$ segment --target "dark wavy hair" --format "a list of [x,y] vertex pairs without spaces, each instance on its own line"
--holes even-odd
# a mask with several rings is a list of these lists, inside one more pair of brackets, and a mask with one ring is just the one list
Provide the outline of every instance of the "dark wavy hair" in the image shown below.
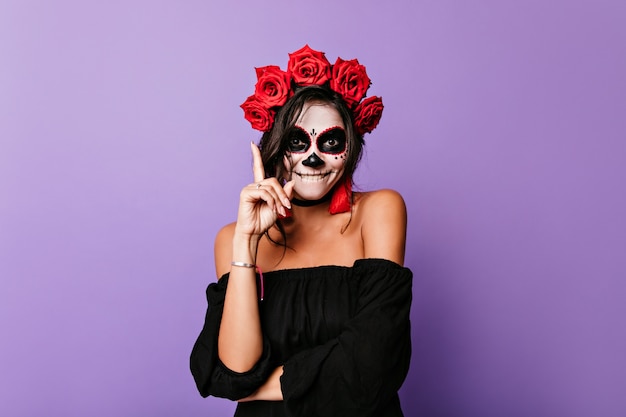
[[337,110],[344,124],[348,151],[346,157],[343,176],[338,183],[342,183],[345,178],[351,178],[361,158],[364,143],[363,136],[356,133],[353,116],[342,97],[337,93],[331,90],[326,86],[308,86],[298,88],[295,93],[277,113],[274,124],[271,130],[263,134],[260,143],[261,155],[267,177],[275,177],[280,180],[289,180],[285,177],[286,169],[283,160],[290,139],[289,134],[292,130],[306,103],[317,102],[330,105]]

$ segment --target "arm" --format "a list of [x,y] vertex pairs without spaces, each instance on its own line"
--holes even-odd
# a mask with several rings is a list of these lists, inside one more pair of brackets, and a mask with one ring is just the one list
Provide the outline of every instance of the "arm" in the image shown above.
[[221,322],[226,290],[229,278],[227,273],[218,282],[209,284],[206,293],[208,306],[205,317],[204,325],[194,345],[190,358],[190,368],[200,394],[204,397],[211,395],[236,400],[250,395],[264,383],[272,372],[274,367],[271,360],[271,351],[268,341],[264,340],[263,352],[260,360],[249,371],[241,373],[234,372],[223,364],[218,355],[217,340]]
[[276,368],[265,382],[259,389],[249,396],[239,400],[239,402],[243,402],[260,400],[269,401],[282,401],[283,399],[280,382],[280,378],[283,373],[283,367],[281,366]]
[[261,329],[258,308],[256,273],[254,268],[236,267],[231,267],[230,262],[234,260],[251,264],[256,264],[256,250],[260,236],[242,236],[236,234],[236,225],[225,226],[217,235],[214,248],[216,268],[219,274],[229,272],[229,279],[225,296],[223,313],[218,338],[218,355],[224,365],[235,372],[245,372],[251,369],[261,356],[263,347]]
[[232,266],[230,261],[235,261],[255,265],[258,243],[264,232],[276,222],[278,213],[285,214],[285,207],[290,208],[289,196],[294,183],[289,183],[283,188],[274,177],[266,179],[259,149],[252,143],[254,182],[241,191],[237,222],[218,234],[215,245],[216,268],[220,271],[230,270],[229,283],[226,293],[218,340],[218,355],[224,365],[235,372],[247,372],[257,363],[263,351],[263,338],[259,316],[255,268]]
[[258,149],[252,144],[255,183],[246,186],[241,192],[237,222],[225,227],[218,233],[215,243],[215,265],[220,281],[209,285],[206,292],[208,305],[203,328],[194,345],[190,359],[190,368],[201,396],[212,395],[237,400],[248,396],[260,387],[274,370],[271,359],[269,342],[264,338],[261,330],[258,307],[256,276],[254,268],[231,266],[232,261],[255,264],[258,241],[265,231],[275,223],[278,213],[284,213],[284,207],[288,207],[293,182],[282,187],[275,178],[264,179],[263,167]]
[[405,252],[407,219],[406,206],[400,194],[392,190],[381,190],[371,193],[364,198],[360,209],[363,220],[361,231],[363,241],[365,258],[375,258],[391,260],[399,265],[403,265]]

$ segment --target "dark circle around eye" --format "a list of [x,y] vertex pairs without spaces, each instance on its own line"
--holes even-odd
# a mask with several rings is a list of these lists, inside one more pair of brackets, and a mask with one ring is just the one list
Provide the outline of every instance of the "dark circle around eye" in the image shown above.
[[289,132],[288,137],[287,147],[288,151],[294,153],[298,153],[305,152],[309,149],[311,145],[311,141],[308,134],[300,128],[296,126]]
[[320,134],[317,139],[317,145],[319,150],[324,153],[334,154],[338,154],[342,153],[346,151],[347,143],[345,135],[345,131],[341,127],[336,127],[325,131]]

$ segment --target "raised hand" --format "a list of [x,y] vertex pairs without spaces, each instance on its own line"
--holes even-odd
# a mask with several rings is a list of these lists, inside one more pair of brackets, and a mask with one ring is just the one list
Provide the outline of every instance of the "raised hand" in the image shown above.
[[236,233],[253,236],[254,235],[260,236],[275,223],[279,215],[285,217],[287,214],[286,210],[291,208],[290,198],[292,193],[294,182],[292,181],[286,183],[283,188],[276,178],[265,178],[265,173],[260,152],[257,146],[251,142],[251,148],[253,159],[253,173],[254,183],[250,184],[243,188],[240,194],[240,201],[236,229]]

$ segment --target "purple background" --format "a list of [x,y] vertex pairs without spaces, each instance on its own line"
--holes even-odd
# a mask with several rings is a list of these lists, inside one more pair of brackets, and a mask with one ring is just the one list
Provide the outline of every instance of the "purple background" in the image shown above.
[[204,287],[215,278],[211,247],[217,229],[235,218],[239,189],[251,180],[248,142],[259,137],[244,120],[239,105],[254,90],[254,66],[287,65],[287,54],[308,43],[331,59],[359,57],[374,82],[369,94],[383,96],[386,108],[381,125],[369,137],[357,180],[361,189],[396,188],[406,197],[410,217],[406,264],[414,270],[413,355],[411,371],[401,393],[406,416],[485,417],[582,416],[626,416],[625,258],[626,4],[622,1],[276,1],[254,2],[200,1],[54,1],[2,0],[0,10],[0,416],[228,416],[235,406],[224,399],[200,399],[188,369],[188,355],[204,318]]

